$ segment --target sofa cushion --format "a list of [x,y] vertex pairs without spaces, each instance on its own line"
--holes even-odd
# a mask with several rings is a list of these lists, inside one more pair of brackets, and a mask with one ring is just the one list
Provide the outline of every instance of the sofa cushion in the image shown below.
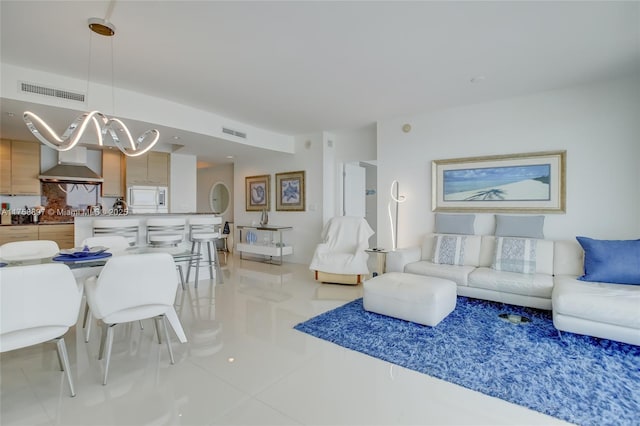
[[475,232],[474,226],[475,218],[475,214],[450,214],[436,213],[435,218],[435,233],[442,234],[460,234],[473,235]]
[[613,285],[605,283],[587,282],[577,280],[574,276],[557,276],[554,280],[554,286],[552,299],[553,311],[560,314],[592,321],[623,326],[640,330],[640,287],[635,285]]
[[544,239],[543,229],[545,217],[541,215],[537,216],[518,216],[496,215],[496,227],[495,236],[529,238]]
[[441,278],[453,281],[458,285],[466,286],[468,281],[469,274],[474,270],[475,266],[464,266],[440,264],[435,264],[430,261],[423,261],[425,260],[407,264],[404,269],[404,272]]
[[576,237],[585,252],[584,265],[584,274],[577,279],[584,281],[640,285],[640,240],[598,240],[585,237]]
[[528,274],[535,273],[536,269],[536,256],[537,240],[530,239],[503,237],[499,237],[496,241],[495,255],[492,268],[498,271],[514,272]]
[[525,274],[514,272],[497,271],[493,269],[484,267],[478,267],[469,274],[468,283],[469,287],[479,288],[501,292],[550,299],[552,294],[553,286],[553,276],[546,274],[535,273],[529,274]]

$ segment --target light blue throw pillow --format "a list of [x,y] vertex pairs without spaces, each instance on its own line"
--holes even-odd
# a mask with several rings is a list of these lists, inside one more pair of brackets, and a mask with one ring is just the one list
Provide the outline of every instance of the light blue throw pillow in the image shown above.
[[544,239],[543,229],[545,216],[541,215],[535,216],[520,216],[496,215],[496,225],[495,236],[502,237],[512,237],[529,238]]
[[436,213],[435,218],[435,234],[458,234],[473,235],[475,232],[474,226],[475,218],[475,214],[448,214]]
[[640,240],[599,240],[578,236],[576,238],[582,247],[585,253],[584,264],[584,275],[578,278],[579,280],[593,282],[603,282],[610,283],[640,285]]

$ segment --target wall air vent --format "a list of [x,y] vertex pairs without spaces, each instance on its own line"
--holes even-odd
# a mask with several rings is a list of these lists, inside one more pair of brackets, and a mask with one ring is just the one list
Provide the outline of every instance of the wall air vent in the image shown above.
[[46,96],[53,97],[66,100],[75,101],[85,103],[85,94],[73,92],[66,90],[57,89],[36,84],[24,82],[19,82],[19,91],[24,93],[28,93]]
[[231,135],[245,139],[247,138],[247,134],[243,132],[237,131],[229,128],[223,127],[221,132]]

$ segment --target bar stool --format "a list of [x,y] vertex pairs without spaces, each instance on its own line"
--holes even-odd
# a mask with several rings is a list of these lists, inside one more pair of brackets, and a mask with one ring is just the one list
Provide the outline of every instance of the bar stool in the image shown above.
[[202,254],[202,243],[206,244],[208,251],[208,259],[206,262],[209,267],[210,278],[213,279],[213,268],[215,265],[216,271],[216,281],[222,284],[223,282],[217,251],[216,243],[220,236],[220,226],[223,218],[215,216],[203,216],[201,217],[193,217],[189,218],[189,240],[192,242],[191,249],[192,254],[196,257],[195,262],[191,260],[187,273],[187,283],[189,279],[191,267],[195,267],[195,286],[197,289],[198,283],[200,261]]
[[146,223],[147,235],[147,244],[151,246],[158,247],[176,246],[185,240],[185,218],[149,218]]
[[[146,240],[148,245],[152,247],[175,247],[185,241],[185,218],[149,218],[146,222],[146,227],[147,233]],[[185,281],[181,264],[175,264],[178,271],[182,288],[185,289]]]
[[139,230],[139,219],[97,219],[92,222],[93,232],[93,236],[118,235],[125,237],[128,241],[130,246],[135,246],[138,244]]

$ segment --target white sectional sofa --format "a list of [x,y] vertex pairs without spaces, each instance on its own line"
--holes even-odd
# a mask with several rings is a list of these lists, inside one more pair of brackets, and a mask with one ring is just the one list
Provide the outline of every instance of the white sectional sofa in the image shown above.
[[583,250],[577,242],[536,239],[535,261],[530,264],[527,273],[495,270],[495,256],[498,237],[486,235],[455,235],[450,237],[464,237],[463,242],[459,239],[456,248],[456,264],[448,264],[435,256],[441,252],[439,234],[430,234],[425,237],[422,246],[396,250],[387,254],[386,272],[403,272],[449,279],[456,283],[458,295],[553,311],[554,324],[559,330],[578,333],[640,345],[640,285],[632,285],[585,282],[577,279],[583,272]]

